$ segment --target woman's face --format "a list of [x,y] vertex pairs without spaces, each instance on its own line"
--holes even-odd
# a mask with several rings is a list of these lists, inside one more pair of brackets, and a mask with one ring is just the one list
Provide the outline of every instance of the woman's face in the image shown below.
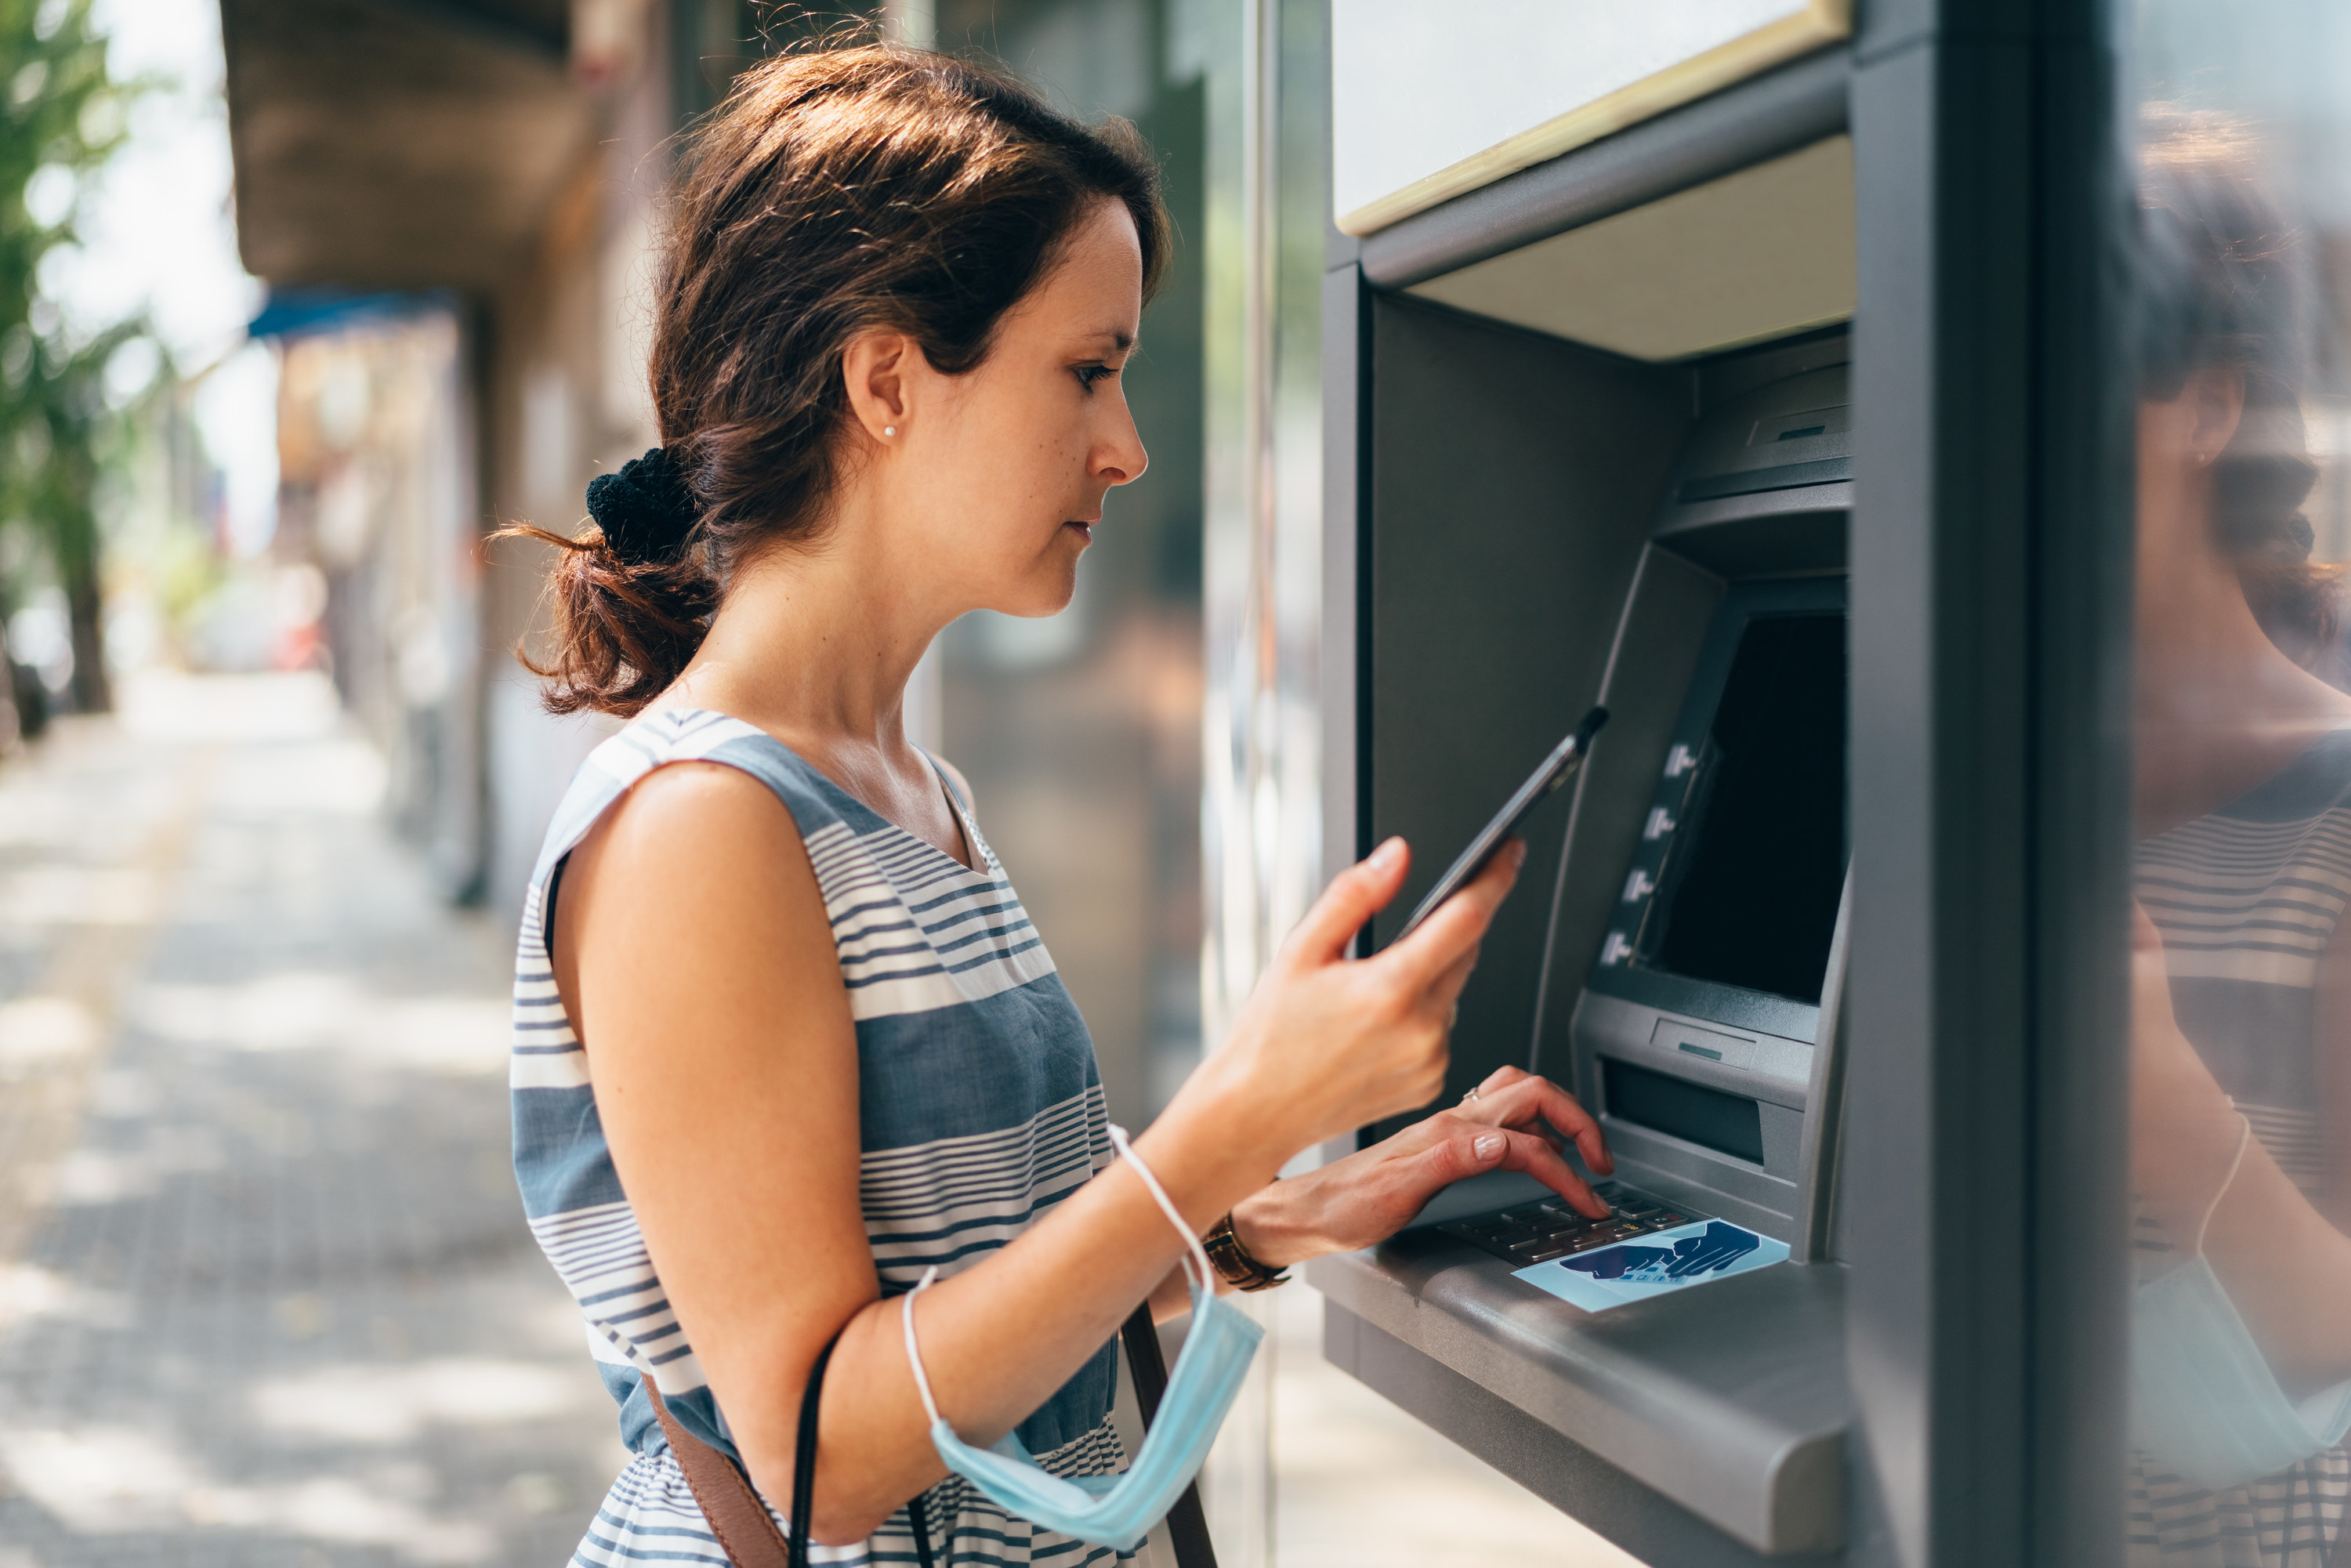
[[[1134,346],[1141,308],[1142,260],[1134,225],[1123,204],[1105,199],[1075,229],[1053,268],[1000,321],[990,350],[978,368],[962,376],[941,375],[914,352],[903,367],[902,416],[857,411],[883,449],[873,476],[884,486],[884,507],[901,538],[955,610],[986,608],[1020,616],[1050,615],[1066,607],[1073,594],[1077,563],[1101,518],[1106,491],[1140,476],[1148,462],[1123,394],[1121,373]],[[898,425],[896,436],[873,428],[886,420]]]

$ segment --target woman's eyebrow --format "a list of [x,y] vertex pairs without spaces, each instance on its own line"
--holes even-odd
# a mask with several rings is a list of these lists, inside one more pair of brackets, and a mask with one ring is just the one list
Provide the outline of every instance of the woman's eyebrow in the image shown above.
[[1104,328],[1084,336],[1088,342],[1102,339],[1110,339],[1114,351],[1124,352],[1132,350],[1136,342],[1135,335],[1123,329]]

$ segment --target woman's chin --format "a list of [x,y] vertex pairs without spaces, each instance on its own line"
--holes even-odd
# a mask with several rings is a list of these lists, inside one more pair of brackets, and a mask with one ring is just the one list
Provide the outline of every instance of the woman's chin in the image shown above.
[[1033,617],[1043,617],[1057,614],[1067,609],[1074,599],[1077,578],[1077,560],[1073,555],[1065,562],[1057,562],[1040,576],[1040,580],[1033,585],[1034,596],[1031,608],[1019,612]]
[[1040,619],[1056,615],[1068,608],[1074,597],[1075,577],[1073,570],[1063,575],[1059,580],[1025,585],[1022,591],[1008,595],[988,607],[1000,613],[1023,619]]

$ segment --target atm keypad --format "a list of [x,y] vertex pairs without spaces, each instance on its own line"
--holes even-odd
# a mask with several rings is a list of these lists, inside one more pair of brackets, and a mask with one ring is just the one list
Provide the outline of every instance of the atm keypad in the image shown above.
[[1707,1217],[1611,1182],[1594,1187],[1595,1194],[1610,1204],[1611,1215],[1604,1220],[1584,1216],[1557,1197],[1446,1224],[1437,1228],[1471,1243],[1494,1255],[1523,1267],[1688,1223]]

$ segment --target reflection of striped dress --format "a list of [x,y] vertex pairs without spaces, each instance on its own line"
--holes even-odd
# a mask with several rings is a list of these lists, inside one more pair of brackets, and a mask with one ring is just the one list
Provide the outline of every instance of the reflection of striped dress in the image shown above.
[[[903,1292],[934,1262],[951,1275],[1006,1243],[1110,1160],[1104,1101],[1087,1030],[1003,872],[959,800],[956,805],[981,867],[972,871],[872,813],[766,733],[719,714],[649,714],[599,747],[581,768],[555,817],[528,893],[517,959],[512,1087],[517,1171],[533,1230],[582,1309],[590,1350],[621,1407],[622,1437],[637,1456],[613,1486],[574,1559],[583,1564],[726,1563],[655,1424],[639,1374],[651,1371],[676,1418],[716,1448],[732,1453],[723,1419],[663,1291],[600,1129],[590,1066],[557,995],[543,936],[553,874],[602,812],[644,773],[665,762],[700,759],[735,766],[769,786],[791,812],[808,849],[830,916],[855,1023],[859,1056],[862,1211],[885,1294]],[[1048,1469],[1065,1475],[1113,1472],[1124,1460],[1109,1419],[1116,1373],[1109,1345],[1019,1428],[1022,1441]],[[953,1550],[939,1560],[961,1564],[1111,1563],[1119,1556],[1011,1519],[952,1476],[928,1495],[935,1551],[952,1522]],[[913,1562],[904,1511],[861,1545],[811,1552],[825,1563]],[[791,1202],[790,1196],[713,1191],[714,1203]],[[858,1391],[835,1374],[825,1398],[854,1399]]]
[[[2318,1107],[2317,976],[2351,895],[2351,732],[2338,732],[2320,741],[2281,773],[2217,812],[2143,842],[2137,856],[2137,895],[2163,934],[2179,1025],[2284,1173],[2315,1200],[2325,1185],[2324,1134]],[[2130,1491],[2130,1560],[2136,1568],[2325,1568],[2351,1493],[2351,1456],[2339,1447],[2252,1486],[2214,1493],[2189,1484],[2144,1455],[2134,1454]],[[2160,1272],[2173,1249],[2153,1220],[2142,1217],[2137,1239],[2145,1272]]]

